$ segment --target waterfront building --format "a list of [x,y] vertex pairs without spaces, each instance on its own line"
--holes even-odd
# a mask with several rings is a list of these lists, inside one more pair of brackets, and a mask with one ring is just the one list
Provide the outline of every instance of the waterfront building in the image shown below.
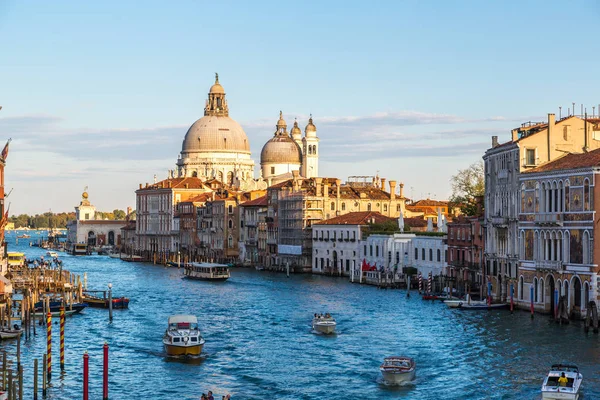
[[428,198],[426,199],[420,200],[406,204],[406,210],[405,217],[410,218],[419,217],[425,220],[431,219],[433,223],[437,224],[440,212],[446,220],[450,217],[458,215],[458,209],[450,207],[449,202],[445,201],[432,200]]
[[131,255],[136,255],[140,252],[137,246],[136,225],[136,219],[129,219],[126,223],[121,229],[121,245],[120,252],[124,254]]
[[103,246],[121,246],[121,228],[126,225],[127,221],[123,220],[102,220],[96,219],[96,207],[90,203],[87,188],[82,194],[82,198],[78,206],[75,207],[75,220],[67,222],[67,248],[69,249],[76,244],[85,244],[90,247]]
[[239,124],[229,116],[229,109],[224,89],[216,75],[215,84],[210,88],[204,110],[204,116],[193,123],[186,133],[182,146],[182,150],[177,161],[177,176],[181,178],[188,177],[198,178],[204,181],[214,179],[226,185],[239,187],[253,182],[254,162],[251,157],[250,144],[247,135]]
[[0,247],[0,294],[7,293],[12,292],[12,287],[10,291],[8,291],[8,287],[10,284],[4,277],[8,271],[8,263],[6,251],[5,230],[8,224],[8,210],[5,210],[5,186],[4,171],[6,164],[6,157],[7,159],[10,139],[6,144],[0,156],[0,244],[2,244]]
[[464,216],[460,216],[452,222],[447,224],[447,235],[448,257],[449,273],[450,277],[455,279],[459,282],[468,282],[482,288],[484,272],[484,240],[485,236],[482,224],[482,217],[476,216],[468,217]]
[[557,300],[563,296],[569,315],[576,317],[586,316],[588,302],[592,300],[598,302],[600,251],[595,243],[600,234],[600,228],[597,223],[596,212],[600,210],[600,186],[595,184],[600,177],[600,148],[583,154],[568,154],[553,161],[521,173],[519,182],[520,186],[518,235],[518,244],[520,264],[518,282],[515,292],[517,305],[528,309],[532,301],[537,311],[555,313]]
[[516,281],[519,257],[518,236],[518,225],[520,174],[554,160],[567,153],[581,153],[600,148],[600,130],[599,119],[589,119],[584,116],[571,115],[556,121],[555,114],[548,114],[548,122],[528,122],[511,131],[511,140],[500,145],[497,135],[492,137],[492,147],[483,155],[485,172],[485,227],[486,231],[485,246],[486,273],[491,279],[494,297],[505,302],[509,293],[509,284]]
[[448,275],[447,252],[447,235],[437,235],[433,236],[425,235],[416,235],[410,242],[408,246],[408,262],[410,266],[416,268],[421,273],[423,277],[427,277],[430,273],[434,276]]
[[383,233],[381,234],[369,234],[364,240],[360,242],[360,250],[361,260],[366,262],[369,266],[374,267],[379,271],[392,272],[401,274],[404,267],[414,267],[411,263],[409,255],[410,243],[417,237],[415,233],[393,233],[387,234]]
[[243,263],[249,263],[255,265],[260,264],[264,264],[266,259],[267,225],[266,221],[267,213],[267,197],[264,195],[260,197],[240,204],[240,213],[241,217],[240,226],[240,238],[239,242],[240,252],[240,261]]
[[362,260],[360,248],[360,244],[363,239],[363,228],[373,224],[381,224],[395,220],[377,212],[367,211],[352,212],[315,223],[312,230],[312,273],[341,276],[349,276],[354,271],[360,269]]
[[193,177],[171,178],[152,184],[140,185],[136,193],[136,206],[137,214],[136,225],[137,247],[142,257],[148,260],[166,260],[179,250],[179,219],[174,218],[177,204],[213,190],[210,186],[204,184],[199,178]]
[[280,112],[280,116],[276,126],[276,130],[273,137],[264,145],[261,154],[261,177],[267,181],[268,186],[292,178],[292,171],[298,171],[300,176],[306,178],[310,178],[318,176],[318,159],[319,155],[318,144],[319,140],[316,134],[316,129],[311,116],[305,130],[304,138],[296,120],[289,135],[287,131],[287,124],[283,118],[282,112]]
[[214,192],[210,191],[196,196],[177,204],[177,209],[174,218],[179,220],[178,226],[179,226],[179,243],[178,254],[181,262],[196,261],[199,255],[198,252],[200,241],[198,233],[198,210],[205,205],[207,201],[212,200]]
[[390,192],[384,190],[385,178],[376,182],[352,177],[343,185],[340,179],[315,177],[306,179],[300,176],[298,171],[293,171],[293,178],[270,187],[267,191],[268,212],[267,217],[267,241],[269,257],[266,266],[281,267],[290,266],[292,270],[310,272],[312,268],[312,227],[314,223],[356,211],[375,211],[389,217],[397,218],[404,209],[405,201],[403,194],[403,184],[400,184],[400,195],[396,195],[396,181],[389,181]]

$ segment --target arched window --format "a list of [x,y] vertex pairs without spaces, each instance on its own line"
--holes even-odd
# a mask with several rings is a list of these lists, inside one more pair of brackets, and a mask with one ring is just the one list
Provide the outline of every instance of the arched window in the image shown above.
[[422,259],[422,260],[426,260],[425,251],[425,249],[423,248],[421,253]]
[[418,260],[418,248],[416,248],[414,249],[415,255],[414,253],[415,260]]
[[307,151],[309,155],[312,154],[312,146],[311,147],[309,144],[308,149]]
[[524,293],[523,295],[524,289],[524,279],[522,275],[519,279],[519,290],[518,288],[519,294],[519,299],[522,300],[523,300]]
[[317,146],[315,145],[313,145],[313,155],[316,155],[317,153]]
[[346,207],[344,202],[342,202],[341,206],[341,210],[344,211],[346,210]]
[[198,175],[197,171],[195,171],[192,173],[192,177],[197,177]]
[[590,209],[590,184],[588,179],[586,178],[584,181],[584,211],[589,211]]
[[229,229],[232,229],[233,227],[233,221],[230,219],[229,218],[228,225]]
[[388,205],[386,204],[384,204],[384,212],[387,212],[388,210]]
[[523,184],[521,187],[521,211],[522,213],[525,212],[525,187]]
[[564,209],[566,212],[570,211],[570,194],[569,183],[568,179],[565,183],[564,192]]
[[536,183],[535,190],[535,197],[534,202],[535,200],[534,208],[535,212],[539,212],[540,210],[540,187],[539,183]]
[[432,261],[433,261],[433,250],[431,249],[429,249],[429,260]]
[[330,206],[332,211],[335,210],[335,203],[333,202],[331,202]]
[[367,211],[371,211],[371,203],[368,203],[367,207]]
[[233,246],[233,238],[234,237],[230,236],[228,238],[228,248],[232,248]]
[[538,280],[536,277],[533,282],[534,288],[534,301],[537,302],[538,300]]
[[544,303],[544,281],[545,280],[541,279],[539,281],[539,287],[540,285],[539,292],[539,297],[538,302],[543,303]]
[[441,262],[441,252],[439,248],[437,251],[437,261],[440,262]]
[[401,205],[399,204],[397,204],[396,208],[397,210],[395,211],[400,212],[401,210]]

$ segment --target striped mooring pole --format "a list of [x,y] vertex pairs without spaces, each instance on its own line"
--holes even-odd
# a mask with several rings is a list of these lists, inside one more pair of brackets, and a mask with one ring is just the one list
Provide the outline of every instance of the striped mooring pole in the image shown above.
[[422,291],[423,286],[422,285],[422,276],[421,272],[419,272],[418,279],[419,289],[419,293],[423,292]]
[[432,287],[432,274],[433,273],[429,272],[428,283],[428,293],[431,293]]
[[51,312],[48,312],[47,315],[47,379],[49,383],[51,380],[51,370],[52,348],[52,317]]
[[63,306],[60,310],[60,365],[61,371],[64,371],[65,362],[64,353],[64,339],[65,317],[65,307]]

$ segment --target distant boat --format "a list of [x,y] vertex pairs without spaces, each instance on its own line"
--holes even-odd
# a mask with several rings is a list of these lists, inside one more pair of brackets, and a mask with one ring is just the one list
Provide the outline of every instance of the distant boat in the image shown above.
[[31,237],[30,235],[26,234],[21,234],[23,235],[18,235],[17,238],[22,238],[26,239]]
[[312,322],[312,326],[315,331],[320,333],[327,334],[331,334],[335,332],[336,326],[336,320],[328,313],[323,316],[319,316],[315,315]]
[[0,339],[4,340],[5,339],[11,339],[18,338],[21,333],[22,335],[23,330],[21,329],[3,329],[1,330],[0,331]]
[[[94,293],[97,291],[91,291],[89,292],[84,292],[83,299],[86,304],[91,307],[98,308],[109,308],[110,303],[105,291],[100,291],[104,294],[101,298],[100,296],[95,296],[89,293]],[[128,308],[129,298],[123,297],[117,297],[119,298],[112,297],[112,309],[124,309]]]
[[189,263],[184,265],[184,276],[189,279],[200,280],[211,280],[213,281],[218,280],[222,281],[226,280],[230,277],[230,273],[228,267],[222,264],[204,263]]

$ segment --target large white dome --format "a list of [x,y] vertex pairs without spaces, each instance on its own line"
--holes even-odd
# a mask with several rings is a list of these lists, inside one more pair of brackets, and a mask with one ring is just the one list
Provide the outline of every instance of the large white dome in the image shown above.
[[250,147],[247,135],[239,124],[228,116],[220,116],[208,115],[199,119],[190,127],[185,136],[182,147],[182,152],[186,153],[197,152],[238,152],[250,154]]

